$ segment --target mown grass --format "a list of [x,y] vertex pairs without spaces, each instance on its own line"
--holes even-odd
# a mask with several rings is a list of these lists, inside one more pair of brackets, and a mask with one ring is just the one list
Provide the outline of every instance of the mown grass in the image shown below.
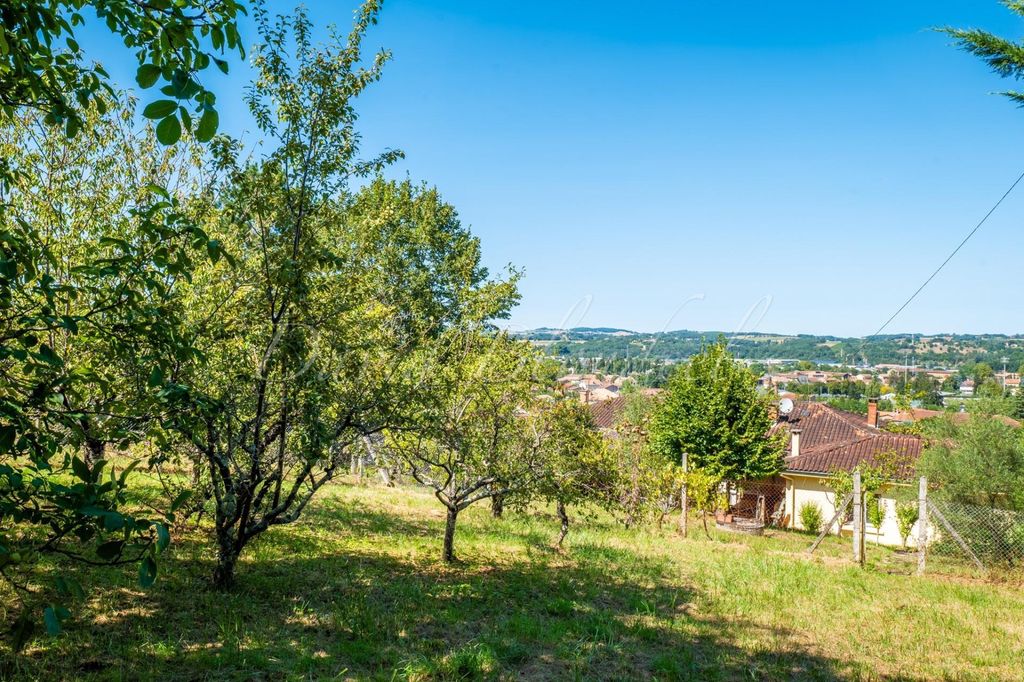
[[195,680],[206,679],[290,679],[466,680],[479,679],[1020,679],[1024,662],[1024,600],[1016,586],[906,575],[910,569],[887,550],[869,548],[874,565],[862,570],[846,561],[847,543],[830,539],[813,558],[806,557],[807,536],[787,533],[761,538],[723,534],[706,539],[699,530],[683,540],[669,527],[626,531],[609,520],[596,519],[571,530],[564,552],[551,547],[557,523],[544,512],[493,520],[483,505],[462,514],[456,544],[462,563],[447,567],[438,560],[443,516],[435,500],[424,491],[338,484],[329,490],[299,523],[267,532],[244,556],[235,592],[224,594],[209,588],[210,548],[204,532],[188,531],[178,538],[153,589],[139,590],[130,571],[91,570],[80,577],[93,591],[60,638],[37,638],[21,657],[2,651],[0,677],[7,679]]

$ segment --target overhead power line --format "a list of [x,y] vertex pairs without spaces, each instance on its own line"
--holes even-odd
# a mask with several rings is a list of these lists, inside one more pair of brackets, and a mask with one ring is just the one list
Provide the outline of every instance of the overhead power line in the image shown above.
[[[880,335],[888,326],[925,288],[944,268],[961,249],[975,234],[1024,178],[1024,172],[1022,172],[1013,183],[984,216],[963,239],[949,255],[916,290],[878,329],[875,333],[865,338],[865,344],[868,337]],[[861,350],[864,344],[862,342]]]

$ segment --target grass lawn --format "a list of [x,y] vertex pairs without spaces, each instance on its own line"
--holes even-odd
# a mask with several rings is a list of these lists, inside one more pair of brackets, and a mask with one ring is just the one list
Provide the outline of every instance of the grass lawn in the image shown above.
[[39,637],[19,658],[0,648],[0,679],[248,680],[349,679],[410,680],[512,679],[1021,679],[1024,674],[1024,596],[1018,586],[989,584],[974,580],[909,576],[912,566],[886,549],[868,548],[874,565],[863,571],[846,561],[846,543],[831,538],[812,559],[804,555],[808,537],[784,532],[762,538],[721,534],[707,540],[700,531],[683,540],[670,528],[627,531],[609,521],[597,520],[572,528],[564,552],[550,547],[558,526],[549,513],[492,520],[485,505],[462,514],[455,547],[463,562],[448,568],[438,560],[444,516],[438,503],[424,491],[337,484],[326,492],[298,524],[272,529],[246,551],[235,591],[226,595],[208,588],[211,549],[204,533],[187,531],[175,541],[153,589],[140,590],[132,570],[89,571],[79,577],[92,591],[59,638]]

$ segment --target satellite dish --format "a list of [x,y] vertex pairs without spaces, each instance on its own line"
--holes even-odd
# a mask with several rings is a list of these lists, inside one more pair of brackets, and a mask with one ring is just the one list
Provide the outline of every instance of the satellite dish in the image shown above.
[[794,403],[792,399],[788,398],[783,398],[779,403],[779,413],[782,415],[789,415],[792,411],[794,407]]

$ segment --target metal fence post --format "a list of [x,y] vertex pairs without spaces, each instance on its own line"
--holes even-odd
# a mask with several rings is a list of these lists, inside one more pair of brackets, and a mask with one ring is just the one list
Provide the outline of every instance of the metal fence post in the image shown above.
[[917,575],[923,575],[925,571],[926,559],[927,531],[927,514],[928,510],[927,503],[927,481],[926,477],[922,476],[919,481],[918,512],[918,558]]
[[862,489],[861,472],[856,470],[853,475],[853,502],[854,508],[853,547],[854,561],[863,566],[864,562],[864,546],[862,540],[864,529],[864,513]]

